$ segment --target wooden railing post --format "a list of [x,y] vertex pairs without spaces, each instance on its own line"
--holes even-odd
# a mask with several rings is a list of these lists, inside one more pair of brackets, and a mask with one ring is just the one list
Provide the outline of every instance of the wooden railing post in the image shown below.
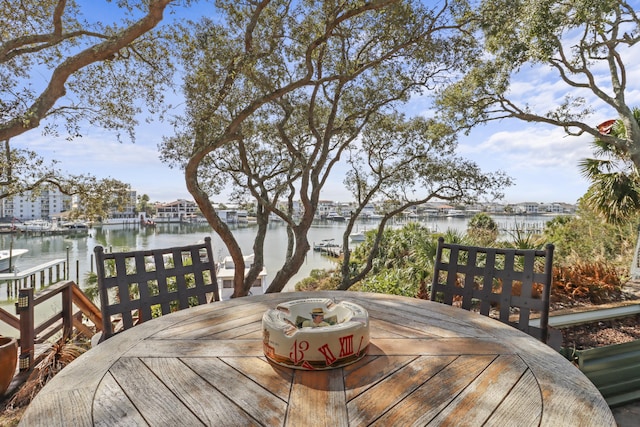
[[62,293],[62,308],[63,330],[63,339],[66,340],[71,338],[73,327],[73,282],[69,282],[68,286],[66,286]]
[[20,371],[24,371],[28,370],[33,366],[34,360],[34,303],[34,290],[32,286],[29,288],[23,288],[19,289],[18,298],[18,302],[16,302],[16,312],[19,316],[20,320],[20,348],[19,367]]

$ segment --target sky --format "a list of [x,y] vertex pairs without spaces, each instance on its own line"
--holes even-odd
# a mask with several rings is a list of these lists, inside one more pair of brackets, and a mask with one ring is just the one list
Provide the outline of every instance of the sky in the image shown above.
[[[509,119],[490,123],[473,129],[469,135],[460,135],[458,154],[477,163],[486,172],[500,170],[506,172],[514,181],[514,186],[505,189],[503,203],[538,202],[546,203],[557,202],[575,203],[587,190],[589,183],[579,174],[578,161],[592,155],[589,146],[590,136],[568,137],[561,128]],[[187,191],[182,171],[170,168],[159,160],[158,145],[164,136],[171,136],[171,128],[166,124],[155,122],[148,124],[142,120],[136,131],[136,143],[125,139],[119,143],[115,135],[98,128],[83,129],[82,137],[71,141],[61,138],[44,137],[38,128],[11,140],[14,147],[32,149],[46,159],[56,159],[60,169],[71,174],[92,174],[99,178],[114,178],[129,184],[139,195],[147,194],[151,201],[167,202],[177,199],[193,199]],[[543,108],[555,105],[567,95],[568,87],[558,82],[557,75],[550,70],[524,68],[511,87],[514,98]],[[640,67],[633,65],[640,57],[629,55],[627,101],[629,105],[640,105]],[[326,185],[321,197],[325,200],[348,201],[353,199],[342,184],[343,176],[336,174],[333,182]],[[590,93],[585,93],[594,111],[592,118],[594,126],[616,116]],[[407,112],[428,116],[430,112],[428,99],[416,97],[407,106]],[[226,195],[221,195],[215,202],[228,202]]]

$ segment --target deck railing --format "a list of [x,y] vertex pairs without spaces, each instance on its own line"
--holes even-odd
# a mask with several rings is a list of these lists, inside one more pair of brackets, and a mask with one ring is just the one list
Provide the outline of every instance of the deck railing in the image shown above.
[[44,287],[68,278],[67,261],[64,259],[56,259],[25,270],[6,273],[0,273],[0,283],[7,282],[7,294],[10,298],[12,294],[17,296],[19,288],[36,287],[44,288]]
[[[33,287],[18,289],[18,301],[15,305],[17,317],[0,308],[0,320],[19,330],[20,334],[19,338],[20,348],[19,367],[20,371],[30,370],[36,362],[35,355],[35,344],[43,343],[56,334],[61,333],[61,339],[65,340],[71,337],[74,329],[89,338],[94,332],[81,321],[83,315],[95,325],[98,331],[101,330],[102,318],[100,310],[80,289],[73,281],[61,281],[36,293]],[[35,324],[35,307],[58,295],[62,298],[61,310],[38,325]],[[74,305],[78,308],[74,313]]]

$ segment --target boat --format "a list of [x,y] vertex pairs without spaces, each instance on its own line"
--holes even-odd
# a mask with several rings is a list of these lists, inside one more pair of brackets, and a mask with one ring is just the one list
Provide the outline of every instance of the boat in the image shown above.
[[353,232],[350,234],[350,238],[352,242],[362,242],[366,240],[366,233],[365,229],[360,231]]
[[8,234],[17,232],[18,229],[17,229],[15,225],[9,224],[2,224],[4,225],[0,225],[0,234]]
[[28,252],[28,249],[12,249],[8,250],[0,250],[0,272],[4,272],[12,270],[15,266],[15,261],[21,256]]
[[449,218],[458,218],[465,217],[465,211],[461,210],[451,209],[447,211],[445,216]]
[[[235,265],[231,256],[227,256],[217,265],[216,276],[221,300],[229,300],[234,290],[234,283]],[[267,279],[266,281],[267,272],[266,267],[263,266],[262,270],[253,284],[248,295],[259,295],[264,294],[267,288]],[[248,273],[249,269],[254,262],[255,254],[251,254],[244,257],[245,269],[245,278]]]
[[379,220],[385,217],[381,214],[372,213],[366,215],[366,219],[373,220]]
[[329,213],[326,217],[327,220],[331,221],[342,222],[346,221],[346,218],[336,212],[329,212]]
[[53,225],[50,221],[39,219],[34,220],[26,221],[20,224],[16,225],[17,228],[23,231],[49,231],[53,229]]
[[340,248],[339,244],[335,243],[335,239],[331,238],[332,239],[323,239],[320,243],[314,244],[314,251],[322,251],[326,250],[330,248]]
[[89,228],[88,224],[87,224],[83,222],[65,222],[60,225],[61,228],[69,230],[88,230]]

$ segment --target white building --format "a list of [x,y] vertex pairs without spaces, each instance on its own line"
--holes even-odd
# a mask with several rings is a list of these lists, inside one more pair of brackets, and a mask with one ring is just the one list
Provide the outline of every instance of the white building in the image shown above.
[[136,207],[137,203],[137,193],[134,189],[129,191],[128,199],[125,205],[120,207],[111,207],[109,210],[109,220],[112,222],[116,222],[122,220],[127,220],[136,221],[137,219]]
[[13,217],[22,221],[26,221],[38,219],[45,219],[50,220],[52,217],[70,209],[72,204],[72,197],[62,193],[56,188],[41,190],[39,195],[35,196],[30,192],[3,199],[0,207],[2,211],[0,216],[5,217]]
[[192,217],[196,212],[198,208],[195,202],[183,199],[179,199],[173,202],[156,204],[156,216],[155,218],[157,222],[180,222],[185,218]]

